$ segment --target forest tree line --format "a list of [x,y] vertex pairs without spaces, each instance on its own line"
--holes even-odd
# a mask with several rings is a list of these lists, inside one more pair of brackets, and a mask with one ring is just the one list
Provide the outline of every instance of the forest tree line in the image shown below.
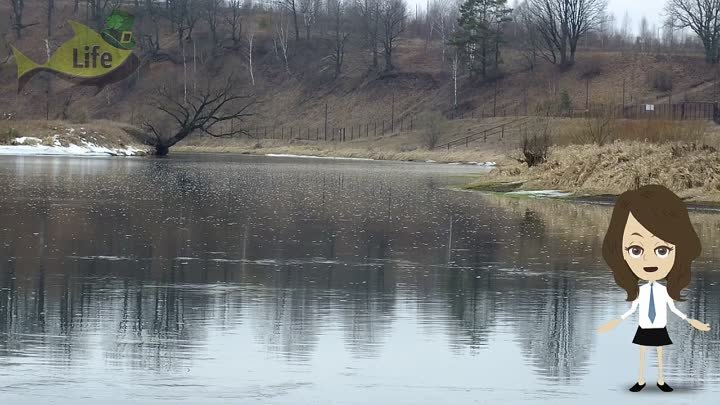
[[[89,0],[71,0],[74,12],[98,29],[102,28],[105,18],[118,8],[131,8],[137,19],[136,29],[141,51],[154,56],[163,51],[162,38],[170,33],[176,37],[177,51],[185,51],[186,44],[201,30],[209,35],[208,48],[241,50],[252,66],[254,38],[261,32],[271,32],[274,52],[289,71],[291,49],[305,42],[319,44],[326,48],[327,69],[338,76],[342,73],[346,52],[351,45],[367,52],[370,69],[389,71],[395,68],[394,57],[399,41],[406,38],[414,38],[441,45],[442,53],[441,66],[455,72],[463,69],[470,77],[491,78],[500,73],[503,49],[521,50],[530,67],[541,59],[562,67],[573,66],[578,48],[623,49],[636,46],[644,50],[672,51],[682,47],[703,50],[709,64],[720,62],[720,1],[668,0],[663,24],[649,24],[645,17],[635,26],[627,14],[621,19],[608,12],[606,0],[532,0],[516,1],[511,6],[507,0],[431,0],[423,7],[410,8],[405,0]],[[25,29],[41,22],[25,22],[26,0],[10,0],[11,28],[16,38],[21,38]],[[48,40],[52,37],[52,26],[57,0],[41,0],[45,5]]]

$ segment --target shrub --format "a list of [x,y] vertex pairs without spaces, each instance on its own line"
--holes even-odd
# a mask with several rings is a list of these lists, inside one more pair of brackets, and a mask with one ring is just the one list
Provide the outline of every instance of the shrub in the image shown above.
[[441,138],[443,132],[447,124],[446,118],[440,112],[431,112],[425,115],[422,132],[422,145],[428,149],[432,149],[437,146]]
[[670,92],[673,88],[673,73],[671,69],[667,68],[656,68],[651,70],[648,74],[648,82],[652,88],[661,92]]
[[84,124],[88,122],[88,118],[86,110],[74,106],[67,109],[66,117],[65,118],[71,122],[75,124]]
[[613,141],[617,135],[617,109],[614,105],[608,104],[603,104],[594,108],[591,112],[591,117],[587,122],[587,126],[584,131],[581,131],[578,135],[580,143],[593,143],[600,146]]
[[538,115],[551,116],[569,116],[572,112],[572,100],[567,90],[563,90],[558,97],[549,97],[542,100],[536,104],[536,112]]
[[16,138],[20,136],[18,131],[15,128],[11,127],[4,131],[0,132],[0,144],[9,144]]
[[572,111],[572,101],[567,90],[563,90],[560,95],[558,105],[559,109],[559,113],[564,116],[569,116]]
[[548,153],[551,142],[548,124],[546,124],[542,130],[541,135],[535,134],[532,137],[528,136],[527,129],[520,143],[521,152],[523,157],[518,160],[522,163],[526,163],[529,168],[543,163],[547,161]]
[[577,62],[575,66],[577,71],[579,79],[585,80],[592,79],[598,76],[602,73],[602,58],[598,57],[591,57]]

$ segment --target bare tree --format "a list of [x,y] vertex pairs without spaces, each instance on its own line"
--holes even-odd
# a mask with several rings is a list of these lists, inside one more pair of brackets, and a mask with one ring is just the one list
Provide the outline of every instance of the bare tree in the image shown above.
[[161,11],[157,8],[159,7],[154,0],[145,0],[143,4],[144,11],[143,16],[148,16],[150,21],[149,24],[143,24],[141,30],[138,35],[140,47],[152,55],[156,55],[160,50],[160,25]]
[[529,21],[539,35],[538,46],[542,48],[539,53],[552,63],[567,66],[574,64],[578,40],[592,30],[597,28],[605,15],[606,5],[606,0],[528,0]]
[[380,0],[354,0],[356,9],[360,18],[361,31],[363,35],[364,43],[365,48],[371,52],[372,57],[371,68],[374,69],[378,68],[379,29],[380,25]]
[[222,86],[214,88],[210,86],[210,80],[204,90],[192,95],[185,101],[168,87],[159,87],[150,105],[163,117],[143,118],[142,126],[146,133],[147,142],[155,148],[155,154],[161,156],[167,155],[170,148],[190,135],[198,131],[214,137],[227,137],[240,134],[248,134],[241,124],[248,117],[254,115],[248,110],[256,103],[253,96],[239,94],[234,87],[235,80],[229,75]]
[[228,4],[229,8],[226,13],[225,20],[228,25],[230,29],[230,34],[233,45],[233,48],[238,48],[240,39],[242,35],[242,21],[241,4],[240,0],[230,0]]
[[430,31],[429,38],[432,38],[432,34],[436,32],[440,36],[442,54],[441,59],[444,65],[446,58],[447,49],[451,39],[452,34],[455,30],[458,17],[457,12],[459,7],[455,1],[446,2],[448,1],[435,0],[433,3],[429,4],[428,17],[430,24]]
[[[311,28],[317,21],[320,10],[321,0],[299,0],[300,8],[303,17],[304,29],[305,27],[306,40],[310,40]],[[328,8],[330,8],[330,4],[328,2]]]
[[534,26],[533,16],[530,12],[527,3],[524,3],[514,10],[515,19],[518,23],[516,26],[518,31],[516,36],[523,59],[525,60],[526,68],[533,71],[539,57],[550,60],[554,63],[554,54],[552,49],[546,51],[537,28]]
[[676,40],[674,30],[677,25],[677,20],[673,14],[669,14],[666,18],[663,24],[663,36],[662,41],[667,47],[670,52],[672,52],[676,44]]
[[53,18],[55,7],[55,0],[47,0],[47,37],[49,41],[52,37],[52,32]]
[[458,104],[458,79],[460,59],[460,54],[459,50],[456,46],[451,53],[451,64],[453,80],[453,96],[454,94],[453,103],[453,108],[457,110]]
[[383,51],[385,63],[384,71],[390,71],[394,69],[392,58],[393,52],[397,44],[397,39],[404,31],[406,27],[407,10],[405,0],[380,0],[380,15],[379,13],[381,35],[380,36],[380,41],[383,47]]
[[334,75],[336,78],[340,76],[345,56],[345,46],[350,34],[346,26],[346,12],[347,0],[328,0],[329,16],[332,20],[331,31],[331,53],[322,60],[330,62],[323,70],[330,66],[334,68]]
[[280,47],[285,68],[288,75],[292,75],[291,74],[289,67],[288,51],[289,27],[289,23],[288,23],[284,13],[281,12],[276,22],[274,36],[273,40],[275,45],[276,51],[278,47]]
[[675,28],[690,28],[701,40],[705,50],[706,62],[713,64],[717,64],[720,60],[720,0],[669,0],[666,10],[668,14],[672,19]]
[[192,37],[192,33],[195,26],[200,17],[200,8],[199,0],[167,0],[166,5],[169,11],[170,21],[177,36],[178,45],[181,49],[183,46],[183,40],[188,40]]
[[253,66],[253,49],[255,34],[255,27],[251,24],[249,29],[247,33],[248,45],[248,67],[250,75],[252,85],[255,86],[255,82]]
[[24,9],[24,0],[11,0],[12,10],[12,26],[15,32],[17,39],[20,39],[22,35],[22,30],[24,27],[22,21]]
[[626,11],[623,17],[621,25],[621,29],[620,34],[623,41],[627,41],[631,39],[632,31],[631,27],[632,23],[632,20],[630,16],[629,12]]
[[287,10],[291,13],[294,22],[295,38],[298,42],[300,39],[298,20],[298,15],[297,17],[299,7],[298,0],[277,0],[277,4],[281,7]]
[[208,28],[211,34],[213,47],[217,47],[220,41],[219,34],[220,14],[224,11],[221,10],[224,0],[204,0],[201,9],[203,19],[206,21]]

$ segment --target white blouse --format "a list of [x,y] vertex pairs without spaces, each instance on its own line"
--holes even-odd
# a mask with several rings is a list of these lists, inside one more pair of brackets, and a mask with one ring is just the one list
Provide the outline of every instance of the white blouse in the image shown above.
[[[666,327],[667,321],[667,307],[669,306],[671,311],[684,320],[688,317],[675,307],[673,299],[668,294],[665,286],[656,282],[651,282],[641,286],[640,285],[638,298],[633,301],[630,310],[620,316],[624,320],[639,308],[639,326],[644,329],[655,328],[662,328]],[[650,321],[648,311],[649,311],[650,293],[652,287],[655,309],[655,317],[653,322]]]

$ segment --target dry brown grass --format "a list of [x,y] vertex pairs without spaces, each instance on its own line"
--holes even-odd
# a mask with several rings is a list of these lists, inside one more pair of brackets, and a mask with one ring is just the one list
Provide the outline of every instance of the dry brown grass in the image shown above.
[[[675,142],[682,142],[709,143],[714,146],[715,138],[712,133],[717,128],[707,121],[633,120],[617,119],[619,120],[611,120],[610,125],[612,133],[606,141],[636,141],[656,143]],[[553,120],[553,138],[555,145],[562,146],[577,144],[593,143],[591,137],[587,136],[593,129],[597,131],[597,119],[572,119],[568,120]]]
[[626,190],[646,184],[663,184],[683,197],[707,200],[720,200],[720,155],[714,148],[693,143],[667,142],[660,144],[632,141],[615,142],[601,147],[594,145],[572,145],[553,148],[551,156],[546,163],[529,169],[518,163],[493,170],[491,177],[497,180],[525,180],[524,189],[559,189],[592,194],[618,194]]
[[106,120],[98,120],[80,124],[73,124],[62,121],[27,120],[11,120],[7,121],[0,121],[0,144],[9,144],[14,138],[23,136],[39,138],[44,145],[52,145],[56,135],[63,147],[70,144],[81,145],[82,139],[97,145],[107,147],[123,147],[131,145],[137,148],[143,148],[140,141],[132,137],[122,130],[123,124]]

